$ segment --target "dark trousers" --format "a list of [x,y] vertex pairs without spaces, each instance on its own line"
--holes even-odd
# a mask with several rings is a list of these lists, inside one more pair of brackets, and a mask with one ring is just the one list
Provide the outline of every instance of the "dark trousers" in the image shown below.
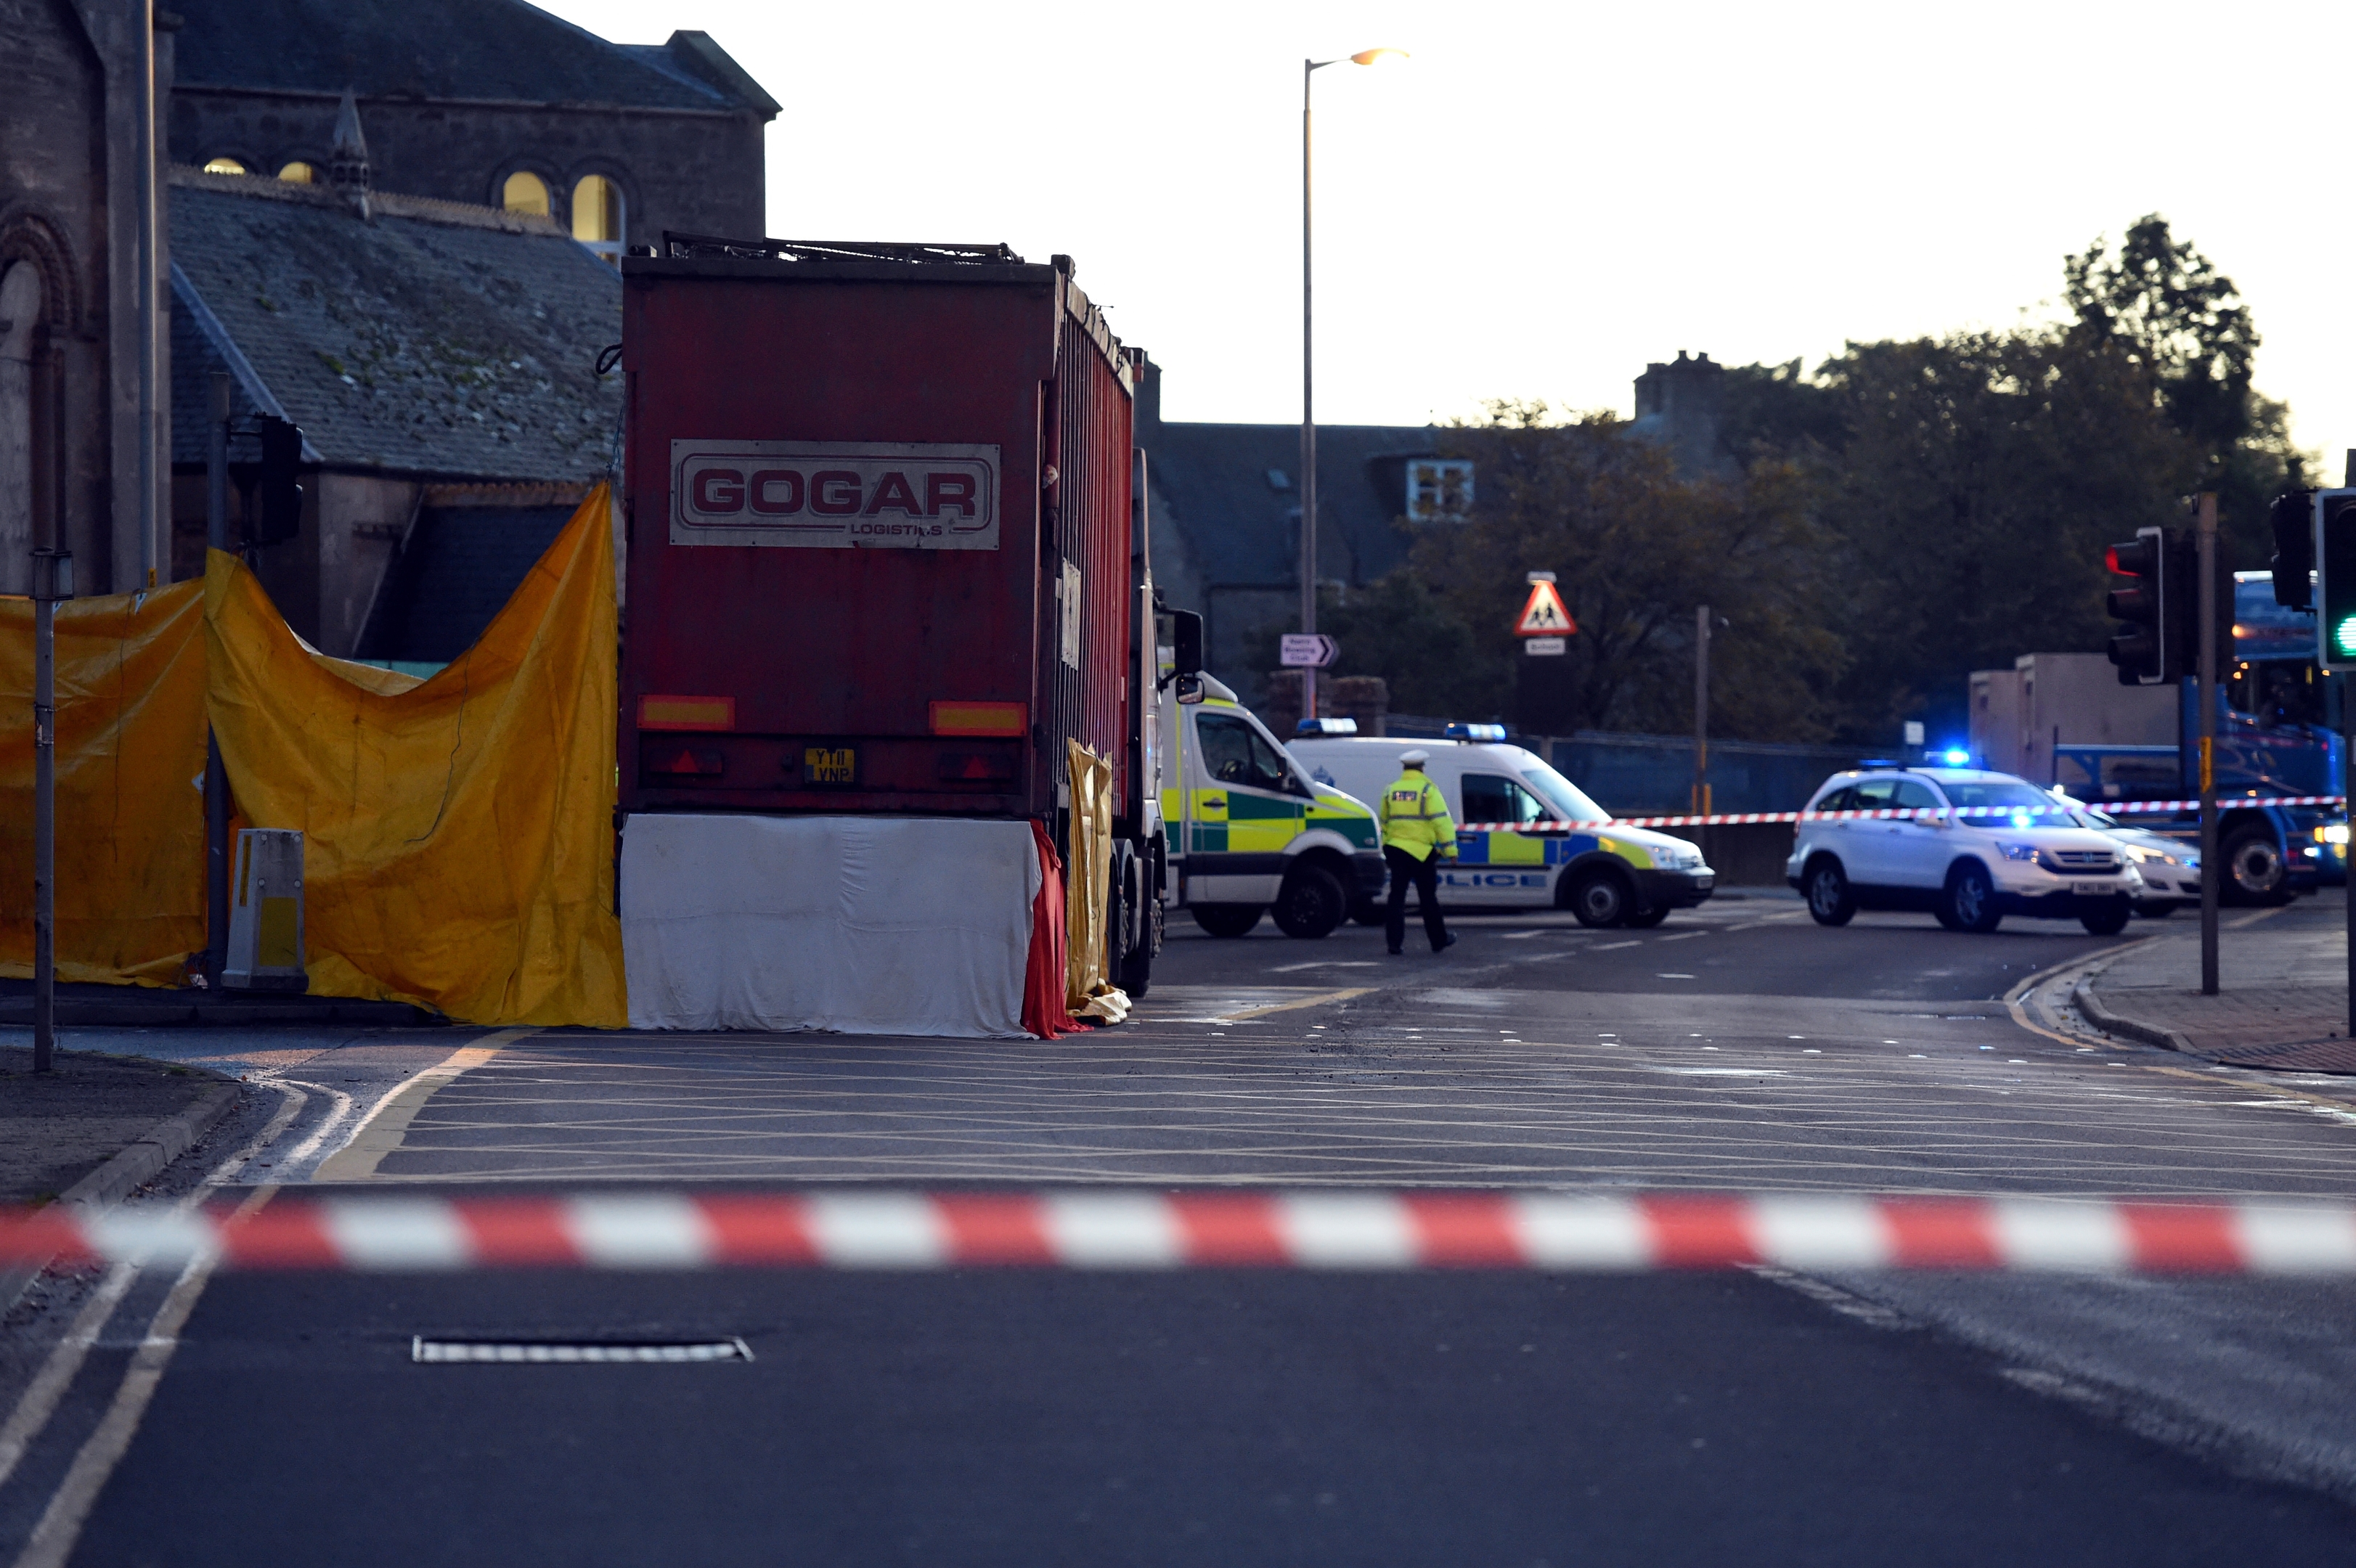
[[1388,948],[1395,953],[1402,949],[1405,932],[1405,901],[1409,883],[1413,883],[1419,899],[1425,930],[1435,953],[1446,945],[1447,936],[1437,894],[1437,872],[1440,859],[1437,851],[1419,860],[1398,847],[1386,847],[1384,852],[1390,877],[1386,932]]

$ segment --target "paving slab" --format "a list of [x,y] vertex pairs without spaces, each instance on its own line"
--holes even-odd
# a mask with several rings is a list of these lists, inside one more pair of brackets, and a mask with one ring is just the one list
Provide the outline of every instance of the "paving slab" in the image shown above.
[[52,1201],[132,1146],[221,1088],[224,1079],[202,1069],[130,1058],[58,1051],[52,1073],[35,1073],[30,1048],[0,1048],[0,1204]]
[[2345,901],[2337,889],[2275,911],[2227,911],[2220,936],[2220,994],[2201,995],[2198,920],[2179,918],[2148,933],[2151,940],[2124,955],[2079,988],[2081,1009],[2100,1028],[2224,1064],[2274,1070],[2356,1073],[2356,1044],[2349,1036]]

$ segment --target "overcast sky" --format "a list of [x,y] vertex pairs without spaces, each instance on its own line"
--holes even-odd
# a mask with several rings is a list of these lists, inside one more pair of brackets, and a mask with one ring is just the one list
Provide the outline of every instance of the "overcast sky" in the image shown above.
[[1528,5],[1356,3],[776,5],[750,0],[557,0],[551,9],[618,42],[658,42],[675,27],[708,30],[786,106],[767,133],[768,232],[785,238],[1006,241],[1034,261],[1065,251],[1120,335],[1163,365],[1171,419],[1290,421],[1300,415],[1300,61],[1388,45],[1412,51],[1409,62],[1321,69],[1316,79],[1320,421],[1421,423],[1505,395],[1631,412],[1633,377],[1683,347],[1730,362],[1820,359],[1852,340],[2004,324],[2053,308],[2063,255],[2156,209],[2240,284],[2264,336],[2258,385],[2291,403],[2301,444],[2325,453],[2331,481],[2356,433],[2343,215],[2352,140],[2328,69],[2356,44],[2356,5],[2132,4]]

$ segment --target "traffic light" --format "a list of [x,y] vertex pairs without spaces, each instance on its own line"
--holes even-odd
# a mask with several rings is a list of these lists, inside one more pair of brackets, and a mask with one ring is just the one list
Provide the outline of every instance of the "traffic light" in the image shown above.
[[2356,488],[2317,491],[2313,503],[2313,557],[2317,570],[2314,601],[2318,614],[2318,662],[2328,670],[2356,670]]
[[255,419],[260,443],[257,513],[248,520],[248,543],[254,545],[272,545],[294,538],[299,531],[304,493],[297,478],[304,441],[302,430],[292,421],[263,414]]
[[2109,546],[2104,560],[2112,573],[2138,580],[2131,587],[2112,589],[2106,596],[2106,613],[2127,625],[2109,640],[2108,656],[2123,686],[2157,685],[2179,677],[2182,661],[2170,656],[2180,645],[2180,637],[2170,635],[2171,589],[2180,592],[2183,585],[2170,581],[2178,552],[2164,528],[2148,527],[2139,529],[2135,541]]
[[2271,562],[2275,599],[2281,607],[2302,610],[2312,608],[2311,578],[2316,563],[2312,490],[2292,490],[2278,495],[2270,506],[2269,521],[2276,546]]

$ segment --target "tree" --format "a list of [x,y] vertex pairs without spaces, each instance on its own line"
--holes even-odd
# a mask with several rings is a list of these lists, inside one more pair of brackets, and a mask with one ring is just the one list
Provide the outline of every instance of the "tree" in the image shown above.
[[[1398,712],[1485,721],[1502,716],[1508,688],[1494,657],[1476,648],[1472,632],[1451,607],[1438,599],[1411,566],[1405,566],[1361,589],[1321,584],[1317,625],[1339,643],[1341,656],[1329,676],[1380,676],[1387,685],[1390,708]],[[1261,627],[1248,642],[1253,668],[1276,668],[1281,635],[1296,624],[1288,621]]]
[[2286,408],[2254,391],[2254,359],[2262,339],[2236,286],[2189,241],[2176,239],[2164,217],[2149,213],[2129,226],[2114,253],[2105,237],[2097,237],[2084,252],[2064,259],[2065,300],[2075,317],[2067,331],[2072,341],[2093,348],[2119,347],[2147,380],[2148,394],[2190,447],[2183,489],[2218,491],[2222,526],[2239,560],[2257,565],[2271,546],[2265,522],[2266,506],[2278,491],[2306,484],[2307,461],[2289,443]]
[[1691,725],[1691,622],[1702,603],[1732,623],[1715,644],[1712,732],[1735,737],[1805,739],[1829,732],[1831,682],[1842,666],[1841,646],[1818,613],[1823,537],[1808,511],[1804,476],[1791,464],[1759,464],[1738,482],[1679,480],[1666,451],[1631,434],[1625,422],[1605,413],[1558,421],[1543,403],[1494,400],[1483,421],[1444,432],[1442,448],[1477,463],[1476,505],[1465,523],[1428,525],[1415,548],[1414,567],[1470,629],[1474,646],[1502,686],[1523,656],[1511,629],[1533,570],[1552,570],[1579,629],[1560,667],[1575,727],[1673,731]]

